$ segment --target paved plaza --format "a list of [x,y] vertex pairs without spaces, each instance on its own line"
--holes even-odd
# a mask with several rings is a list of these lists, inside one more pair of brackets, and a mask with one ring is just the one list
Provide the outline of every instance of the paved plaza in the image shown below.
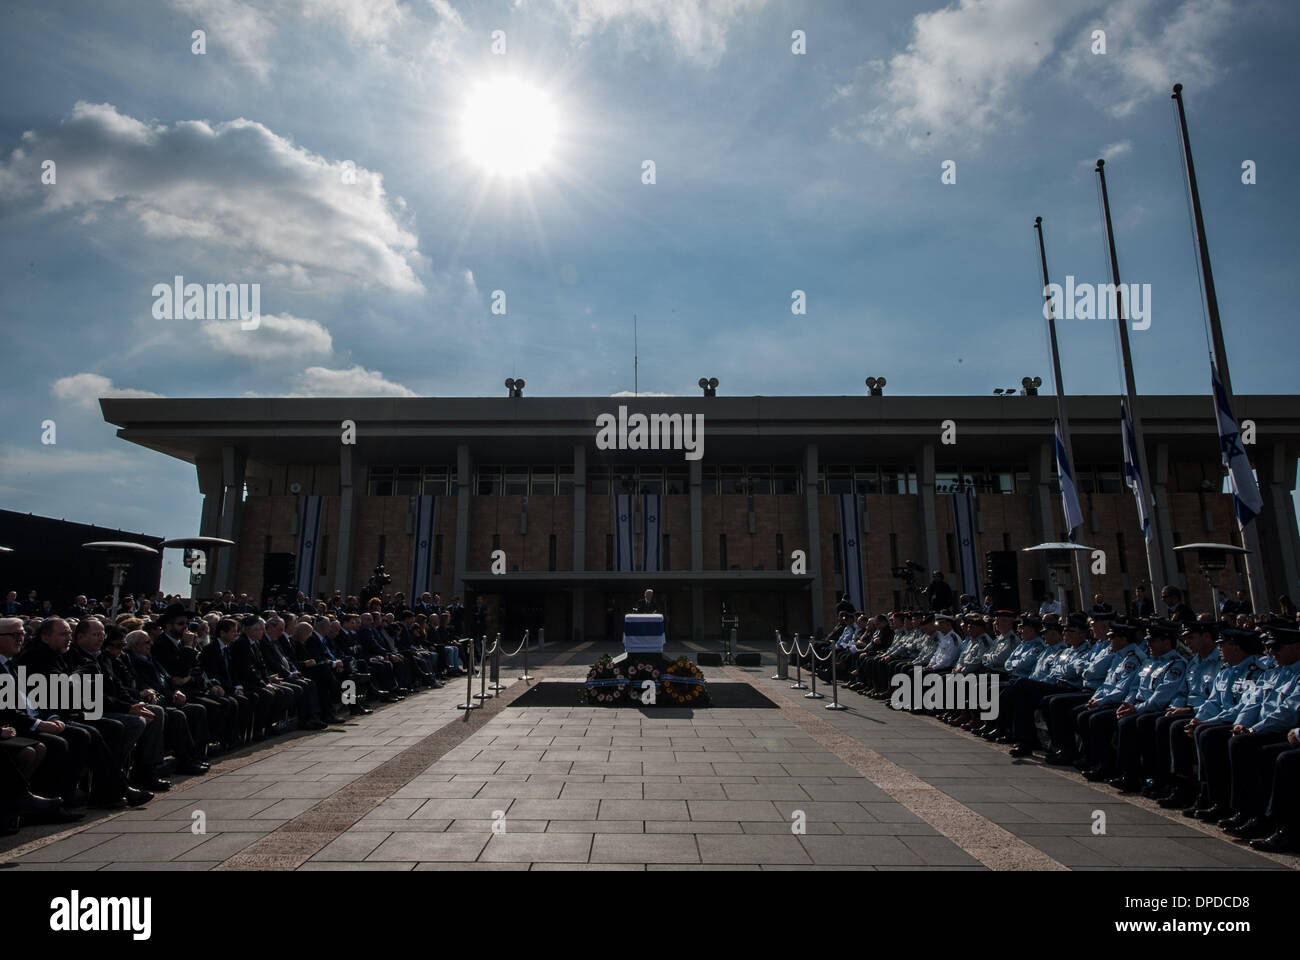
[[[465,698],[464,682],[408,698],[326,733],[293,735],[219,759],[207,776],[184,780],[143,808],[91,818],[70,828],[25,829],[0,855],[21,870],[160,870],[784,869],[1294,869],[1298,858],[1255,854],[1208,827],[1036,761],[1011,762],[1003,748],[849,692],[840,713],[774,679],[769,658],[762,668],[704,668],[711,680],[747,681],[773,701],[770,708],[729,709],[537,707],[511,705],[529,686],[503,665],[504,692],[468,719],[455,706]],[[603,647],[584,644],[535,653],[530,669],[537,679],[580,679]]]

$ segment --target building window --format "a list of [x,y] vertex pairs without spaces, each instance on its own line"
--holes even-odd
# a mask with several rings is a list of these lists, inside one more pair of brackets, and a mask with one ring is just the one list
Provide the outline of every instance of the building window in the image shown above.
[[798,494],[800,490],[799,479],[800,475],[798,469],[794,467],[775,466],[772,470],[772,494]]
[[770,466],[749,466],[748,471],[748,491],[752,494],[766,495],[772,493],[772,472]]
[[853,492],[853,472],[850,467],[832,465],[827,467],[827,487],[826,492],[830,494],[841,494]]
[[517,466],[506,466],[503,493],[508,496],[527,496],[529,471],[527,466]]
[[610,494],[610,472],[608,467],[602,466],[593,466],[587,470],[587,490],[589,495],[595,495],[606,496]]
[[549,556],[548,560],[549,564],[548,570],[553,572],[557,570],[557,538],[555,534],[550,534],[548,546]]
[[745,492],[745,479],[744,468],[739,466],[721,466],[719,470],[720,482],[720,493],[725,494],[739,494]]
[[441,534],[436,534],[434,544],[434,573],[439,575],[442,571],[443,537]]
[[375,467],[370,469],[368,484],[370,496],[393,496],[393,479],[394,471],[392,467]]
[[677,467],[669,466],[666,470],[665,487],[664,492],[668,495],[689,495],[689,469],[684,467]]
[[552,495],[556,492],[555,469],[552,465],[533,467],[530,488],[532,495]]
[[566,468],[558,471],[557,476],[556,490],[555,491],[557,495],[570,495],[574,492],[575,480],[575,475],[572,468]]
[[501,491],[501,470],[499,466],[480,466],[477,471],[478,477],[476,485],[477,494],[481,496],[490,496],[499,495]]
[[605,571],[611,571],[614,569],[614,536],[612,533],[605,536]]
[[719,569],[724,570],[728,569],[727,556],[727,549],[726,534],[719,534]]

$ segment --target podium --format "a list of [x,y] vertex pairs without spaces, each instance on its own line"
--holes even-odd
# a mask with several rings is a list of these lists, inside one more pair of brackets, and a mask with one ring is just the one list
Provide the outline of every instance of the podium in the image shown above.
[[662,654],[665,643],[664,617],[660,614],[627,614],[624,620],[623,643],[625,652],[629,654],[640,653]]

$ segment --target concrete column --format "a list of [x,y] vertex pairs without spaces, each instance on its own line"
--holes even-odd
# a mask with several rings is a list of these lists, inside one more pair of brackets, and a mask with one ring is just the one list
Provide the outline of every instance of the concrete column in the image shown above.
[[[200,524],[198,535],[215,537],[219,535],[222,492],[221,460],[217,458],[199,458],[196,463],[199,490],[202,497]],[[191,585],[191,599],[201,599],[208,597],[212,592],[215,579],[217,562],[224,550],[210,551],[206,573],[199,584]]]
[[225,446],[222,451],[221,466],[221,508],[217,536],[235,541],[235,546],[221,549],[218,553],[217,567],[212,590],[234,590],[236,585],[236,572],[242,532],[242,508],[243,488],[246,466],[246,454],[242,449],[232,446]]
[[[468,546],[471,497],[473,489],[473,462],[468,445],[462,444],[457,446],[457,470],[456,481],[457,503],[456,538],[454,553],[455,575],[453,579],[452,594],[465,597],[464,575],[468,567]],[[483,568],[487,567],[487,559],[484,558]]]
[[[1264,603],[1274,607],[1277,595],[1286,594],[1295,600],[1300,581],[1300,541],[1297,537],[1297,520],[1292,492],[1296,486],[1296,459],[1284,442],[1275,442],[1265,448],[1257,466],[1267,523],[1262,527],[1258,519],[1252,523],[1260,548],[1254,555],[1246,558],[1247,563],[1254,562],[1250,569],[1252,578],[1261,578],[1256,590],[1262,600],[1256,600],[1255,610],[1265,609]],[[1265,584],[1264,560],[1273,575]]]
[[340,446],[340,479],[339,483],[340,503],[339,522],[336,548],[334,589],[340,591],[345,597],[349,594],[353,568],[359,508],[359,488],[363,481],[355,444],[345,444]]
[[[1172,583],[1177,580],[1176,584],[1186,597],[1187,590],[1187,576],[1179,575],[1172,542],[1173,528],[1168,498],[1169,446],[1167,442],[1156,442],[1152,468],[1152,494],[1155,500],[1156,528],[1163,535],[1153,546],[1158,548],[1160,565],[1163,570],[1167,582]],[[1156,584],[1151,592],[1154,601],[1158,601],[1164,583]]]
[[819,453],[817,443],[808,443],[804,449],[804,488],[806,509],[807,549],[808,572],[812,575],[811,588],[811,626],[814,633],[824,625],[824,604],[821,563],[818,494]]
[[916,464],[918,483],[918,505],[921,539],[926,554],[924,583],[928,583],[934,570],[942,570],[943,566],[938,546],[935,489],[935,448],[933,443],[923,443],[919,449]]
[[[700,460],[689,461],[690,537],[691,570],[695,572],[703,572],[702,511],[702,466]],[[704,602],[702,587],[691,586],[692,608],[692,634],[694,640],[699,641],[703,639]]]
[[[578,443],[573,446],[573,547],[572,570],[579,573],[585,570],[587,481],[585,444]],[[581,642],[585,634],[585,589],[575,588],[571,594],[571,617],[574,642]]]

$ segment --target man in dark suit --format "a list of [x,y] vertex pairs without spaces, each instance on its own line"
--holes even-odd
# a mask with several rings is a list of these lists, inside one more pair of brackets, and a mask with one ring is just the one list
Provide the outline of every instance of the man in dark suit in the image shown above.
[[6,595],[3,607],[4,616],[9,617],[17,617],[23,615],[23,605],[18,601],[16,591],[10,590]]
[[203,706],[207,712],[209,730],[222,750],[231,748],[240,740],[240,706],[233,694],[210,679],[199,662],[199,651],[196,635],[189,630],[188,614],[180,604],[173,604],[165,610],[161,620],[163,632],[153,641],[148,656],[164,675],[165,684],[157,693],[180,694],[189,702]]
[[329,679],[323,684],[317,679],[330,677],[327,670],[319,669],[303,672],[294,661],[292,644],[284,633],[284,623],[279,617],[274,616],[266,622],[265,630],[258,642],[263,661],[272,676],[304,688],[304,703],[307,713],[306,720],[319,719],[322,729],[326,724],[343,722],[334,716],[332,693],[336,685]]
[[199,655],[199,663],[212,685],[213,692],[221,691],[221,695],[233,697],[236,703],[238,720],[234,739],[231,744],[249,742],[252,738],[255,724],[254,703],[251,697],[237,681],[233,668],[231,647],[234,643],[238,633],[238,623],[232,619],[224,618],[218,621],[215,638],[206,645]]
[[1168,609],[1167,618],[1181,624],[1196,623],[1196,615],[1188,605],[1184,603],[1182,591],[1178,587],[1171,585],[1166,585],[1161,592],[1161,599]]
[[239,631],[231,650],[231,667],[235,680],[252,698],[254,703],[256,740],[273,734],[275,724],[286,718],[296,707],[301,691],[283,684],[272,681],[251,634],[260,632],[264,625],[258,618],[250,617],[245,620],[244,629]]
[[[358,656],[363,657],[375,688],[383,702],[397,702],[403,698],[397,693],[399,686],[404,686],[409,673],[409,667],[398,652],[395,643],[375,623],[370,614],[365,614],[355,619],[361,624],[356,633]],[[351,624],[354,618],[347,616],[344,624]]]
[[191,702],[178,690],[169,692],[169,678],[150,656],[150,650],[157,643],[144,630],[136,630],[120,638],[110,637],[104,647],[120,677],[123,686],[133,690],[141,701],[166,711],[167,721],[164,731],[169,751],[176,758],[177,768],[182,773],[200,775],[208,771],[210,765],[205,761],[210,737],[209,709],[201,703]]
[[1154,605],[1147,595],[1145,585],[1139,583],[1135,588],[1135,595],[1129,609],[1129,621],[1152,618],[1155,614]]
[[286,716],[290,710],[297,718],[299,730],[323,730],[327,725],[319,718],[320,706],[314,684],[291,665],[283,662],[278,650],[267,641],[264,621],[255,615],[245,619],[244,637],[248,642],[248,656],[261,665],[262,671],[269,685],[277,691],[277,710],[284,707]]

